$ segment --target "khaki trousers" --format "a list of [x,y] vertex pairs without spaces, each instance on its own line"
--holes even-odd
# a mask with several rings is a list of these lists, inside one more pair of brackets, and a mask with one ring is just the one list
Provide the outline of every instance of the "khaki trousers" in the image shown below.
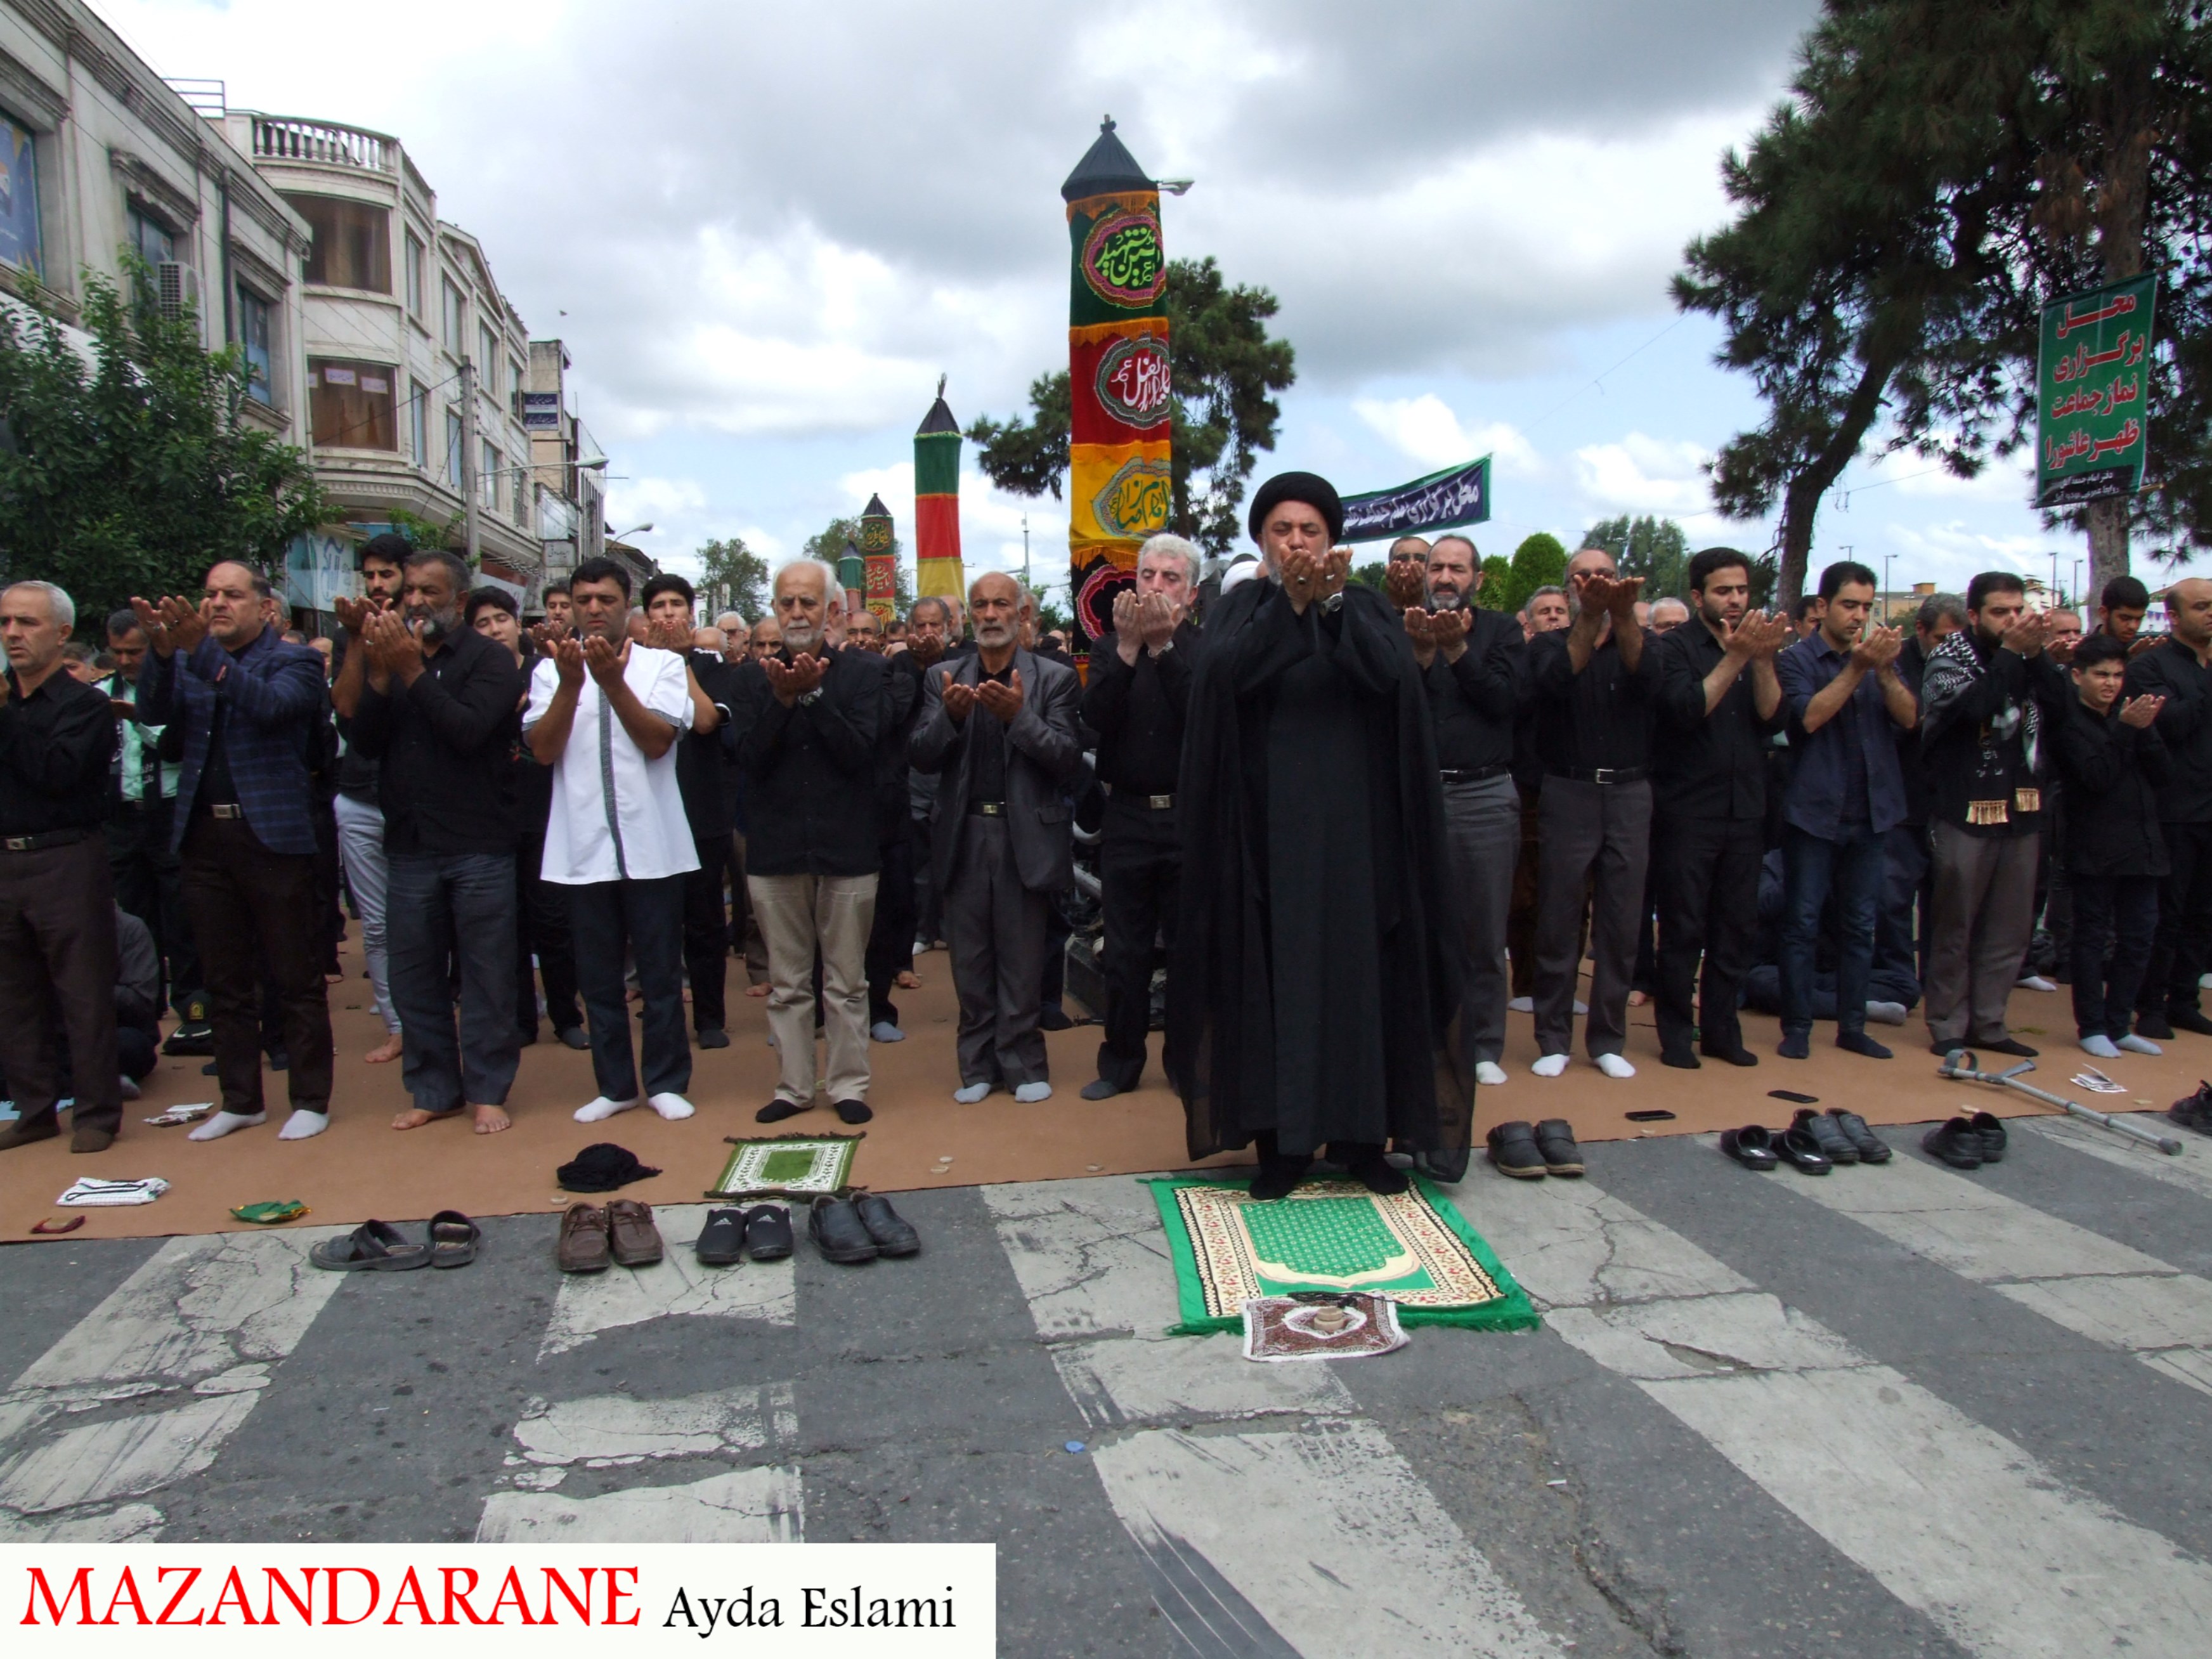
[[823,971],[823,1026],[828,1052],[827,1076],[822,1081],[833,1102],[866,1101],[870,1078],[866,948],[873,923],[878,875],[856,876],[748,875],[747,890],[768,948],[771,991],[767,1015],[781,1065],[776,1097],[805,1107],[812,1103],[817,1086],[812,977],[816,951],[819,949]]

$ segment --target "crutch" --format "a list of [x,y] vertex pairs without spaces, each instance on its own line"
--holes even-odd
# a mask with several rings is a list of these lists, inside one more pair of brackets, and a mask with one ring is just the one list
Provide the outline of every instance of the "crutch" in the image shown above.
[[1948,1051],[1938,1069],[1940,1076],[1978,1081],[2013,1089],[2129,1138],[2151,1145],[2167,1155],[2179,1156],[2184,1150],[2181,1140],[2162,1135],[2112,1115],[2100,1112],[2020,1081],[2021,1074],[2036,1070],[2034,1060],[2027,1059],[2003,1072],[1991,1073],[1978,1069],[1978,1055],[1962,1047]]

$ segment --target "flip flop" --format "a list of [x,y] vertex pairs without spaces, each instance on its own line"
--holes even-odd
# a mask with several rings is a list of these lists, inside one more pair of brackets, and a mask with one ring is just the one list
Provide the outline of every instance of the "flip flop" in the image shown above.
[[438,1212],[428,1223],[428,1234],[431,1265],[441,1269],[463,1267],[474,1260],[481,1237],[480,1228],[462,1212],[449,1209]]
[[410,1242],[391,1224],[372,1218],[343,1238],[326,1240],[311,1248],[310,1261],[315,1267],[335,1271],[403,1271],[423,1267],[430,1259],[431,1245]]

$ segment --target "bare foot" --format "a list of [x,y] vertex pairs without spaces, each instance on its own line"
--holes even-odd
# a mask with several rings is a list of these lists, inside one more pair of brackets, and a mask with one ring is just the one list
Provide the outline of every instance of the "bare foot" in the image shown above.
[[404,1131],[421,1127],[451,1114],[434,1113],[416,1109],[410,1109],[396,1115],[391,1126],[393,1129]]
[[920,988],[923,983],[921,976],[911,969],[899,971],[895,981],[898,988],[908,989]]
[[372,1064],[389,1063],[401,1059],[403,1052],[403,1038],[398,1033],[389,1035],[385,1042],[364,1055],[364,1063]]
[[1641,990],[1632,990],[1627,1000],[1627,1006],[1632,1007],[1640,1007],[1647,1005],[1650,1000],[1649,994]]
[[748,985],[745,994],[749,998],[764,999],[771,994],[772,987],[767,984]]
[[481,1135],[495,1134],[511,1127],[511,1120],[506,1110],[499,1105],[480,1103],[473,1106],[476,1133]]

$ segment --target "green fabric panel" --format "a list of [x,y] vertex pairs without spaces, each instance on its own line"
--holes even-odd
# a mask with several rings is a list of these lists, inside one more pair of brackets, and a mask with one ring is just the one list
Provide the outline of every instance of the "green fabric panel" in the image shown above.
[[958,471],[962,440],[957,433],[920,436],[915,440],[915,491],[918,495],[951,495],[958,494]]
[[[1084,270],[1085,252],[1097,220],[1078,210],[1070,214],[1071,258],[1071,327],[1166,315],[1164,281],[1152,298],[1128,304],[1118,303],[1095,291]],[[1103,266],[1109,274],[1138,281],[1156,270],[1164,274],[1165,258],[1154,198],[1149,234],[1127,227],[1109,239]],[[1127,216],[1127,210],[1109,203],[1102,207],[1102,216],[1118,220]]]

